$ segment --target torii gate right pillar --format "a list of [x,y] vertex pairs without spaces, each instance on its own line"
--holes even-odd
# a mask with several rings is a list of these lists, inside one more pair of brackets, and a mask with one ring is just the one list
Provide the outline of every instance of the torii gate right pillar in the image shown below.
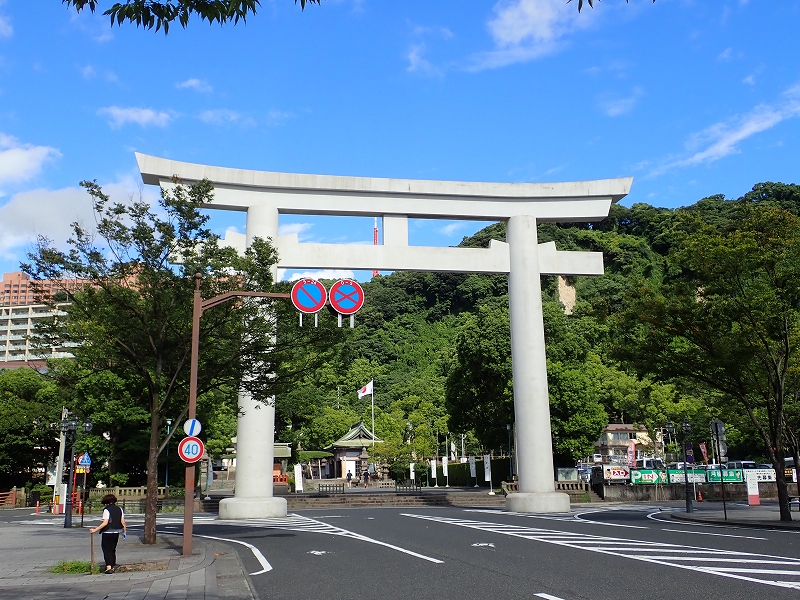
[[541,513],[570,512],[569,495],[555,491],[546,361],[536,217],[530,216],[513,216],[508,221],[506,235],[510,253],[509,296],[512,364],[519,486],[519,492],[511,494],[506,499],[507,509],[516,512]]

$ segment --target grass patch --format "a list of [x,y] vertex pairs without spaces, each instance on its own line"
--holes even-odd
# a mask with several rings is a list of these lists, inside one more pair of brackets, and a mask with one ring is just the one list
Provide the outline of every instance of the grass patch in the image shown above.
[[[90,574],[90,562],[86,561],[61,561],[48,571],[52,573],[67,574]],[[99,573],[99,567],[95,565],[95,573]]]

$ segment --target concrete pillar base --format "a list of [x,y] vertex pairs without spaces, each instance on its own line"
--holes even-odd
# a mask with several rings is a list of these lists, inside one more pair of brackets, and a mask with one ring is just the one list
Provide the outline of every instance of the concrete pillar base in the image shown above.
[[272,518],[287,517],[287,501],[283,498],[277,497],[255,498],[238,498],[234,497],[221,500],[219,506],[219,518],[223,520],[238,520]]
[[508,495],[506,499],[506,509],[510,511],[524,513],[563,513],[570,512],[570,499],[568,494],[560,492],[542,492],[538,493],[513,493]]

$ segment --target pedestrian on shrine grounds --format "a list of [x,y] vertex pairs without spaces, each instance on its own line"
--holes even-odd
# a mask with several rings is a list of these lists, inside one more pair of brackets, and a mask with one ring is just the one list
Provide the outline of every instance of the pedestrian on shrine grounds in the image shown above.
[[351,482],[352,478],[352,474],[350,470],[348,470],[346,478],[347,478],[348,486],[349,487],[353,486],[352,485]]
[[369,471],[365,469],[363,473],[363,476],[364,488],[367,488],[369,481],[370,476]]
[[121,532],[124,540],[126,537],[126,525],[123,510],[116,505],[117,497],[113,494],[106,494],[102,500],[102,504],[105,505],[102,515],[103,520],[99,526],[90,530],[90,535],[101,531],[101,547],[103,552],[105,564],[105,574],[112,574],[117,566],[116,557],[116,550],[120,534]]

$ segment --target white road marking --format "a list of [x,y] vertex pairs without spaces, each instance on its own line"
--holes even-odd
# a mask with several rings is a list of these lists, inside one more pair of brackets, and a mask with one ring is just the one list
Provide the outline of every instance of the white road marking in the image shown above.
[[292,514],[284,518],[262,519],[242,521],[229,521],[217,520],[216,523],[221,524],[252,528],[252,527],[317,533],[345,537],[382,546],[437,564],[443,564],[444,561],[372,538],[307,517],[296,514]]
[[596,521],[582,518],[583,515],[594,514],[605,511],[596,510],[586,512],[578,513],[574,515],[574,519],[579,522],[618,527],[627,528],[646,529],[650,529],[645,526],[641,526],[622,524],[615,523],[601,522]]
[[543,593],[535,593],[534,596],[545,599],[546,600],[564,600],[560,598],[549,594]]
[[495,547],[494,543],[488,543],[484,542],[482,543],[474,543],[470,546],[475,547],[489,547],[493,548]]
[[253,545],[243,541],[233,539],[204,535],[193,534],[197,537],[199,537],[240,544],[250,548],[256,558],[262,566],[262,570],[250,573],[249,575],[252,576],[262,574],[271,571],[272,567],[260,550]]
[[745,539],[762,540],[768,540],[768,538],[748,536],[744,536],[728,534],[723,534],[707,532],[701,532],[686,530],[682,530],[662,528],[662,531],[675,532],[703,535],[724,537],[741,538]]
[[328,552],[326,551],[312,550],[307,552],[309,554],[317,555],[318,556],[328,554]]
[[[744,552],[732,551],[639,540],[634,540],[535,528],[428,515],[401,513],[403,516],[511,536],[642,561],[778,587],[800,590],[800,559]],[[748,568],[763,564],[780,566],[784,569]],[[781,580],[775,576],[785,576]]]

